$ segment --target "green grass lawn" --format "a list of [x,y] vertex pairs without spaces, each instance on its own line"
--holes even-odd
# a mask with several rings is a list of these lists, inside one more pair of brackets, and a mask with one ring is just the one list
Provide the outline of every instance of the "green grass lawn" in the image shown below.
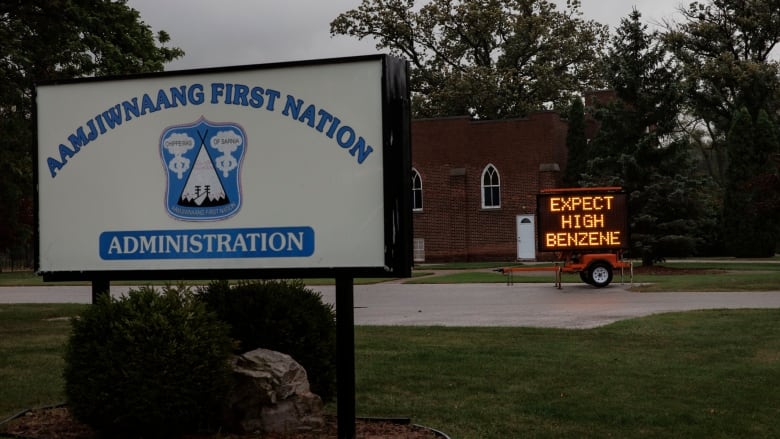
[[[614,437],[629,438],[686,437],[719,438],[746,437],[780,437],[780,333],[777,329],[780,310],[716,310],[665,314],[619,322],[601,328],[578,330],[520,328],[356,327],[356,392],[358,416],[406,416],[418,423],[442,430],[453,438],[578,437]],[[89,305],[0,305],[0,420],[26,408],[63,402],[62,353],[71,317]]]
[[[672,260],[658,265],[681,270],[702,270],[700,274],[678,274],[672,275],[636,274],[632,280],[626,271],[623,283],[632,284],[632,290],[640,292],[685,291],[767,291],[780,290],[780,265],[775,258],[755,261],[741,261],[730,259],[708,259],[703,261],[691,262],[683,260]],[[507,283],[508,277],[492,270],[501,267],[532,265],[513,262],[486,262],[477,263],[424,264],[415,268],[412,278],[402,282],[412,284],[485,283]],[[29,271],[0,273],[0,286],[51,285],[43,282],[40,277]],[[516,283],[554,283],[554,273],[549,271],[515,273],[511,279]],[[357,285],[370,284],[393,280],[392,278],[358,278],[353,281]],[[335,283],[335,279],[305,279],[307,285],[331,285]],[[135,282],[112,282],[117,285],[166,285],[164,281],[152,282],[139,281]],[[561,280],[565,283],[581,283],[578,274],[564,273]],[[87,281],[86,282],[58,283],[56,285],[88,285]],[[613,283],[621,283],[620,272],[615,272]],[[202,285],[208,281],[187,282],[192,285]],[[537,267],[549,267],[553,264],[532,264]]]
[[681,275],[642,275],[634,277],[634,284],[631,289],[638,292],[681,292],[685,291],[696,292],[749,291],[780,291],[780,271],[764,272],[739,271],[722,273]]
[[[87,281],[58,282],[54,283],[44,282],[41,277],[30,271],[16,271],[14,272],[0,272],[0,287],[5,286],[40,286],[63,285],[70,285],[87,286],[91,284]],[[115,281],[111,284],[118,285],[143,286],[150,285],[163,286],[171,283],[168,281],[142,281]],[[365,284],[372,284],[391,280],[394,278],[358,278],[354,280],[354,284],[358,285]],[[306,282],[311,285],[335,285],[335,279],[325,278],[320,279],[307,279]],[[197,280],[193,281],[184,281],[183,284],[196,286],[208,284],[209,280]],[[179,280],[174,283],[179,283]]]
[[83,310],[89,305],[61,304],[19,304],[15,305],[0,305],[0,420],[21,409],[62,402],[64,398],[62,387],[62,380],[64,343],[70,330],[70,319]]
[[357,330],[358,406],[361,413],[407,414],[420,423],[437,427],[457,438],[562,437],[779,437],[780,393],[780,332],[776,331],[780,310],[720,311],[667,314],[620,322],[602,328],[583,330],[508,328],[466,328],[362,327]]
[[[624,273],[623,283],[630,284],[633,291],[644,292],[687,291],[780,291],[780,263],[764,262],[759,261],[747,263],[714,260],[705,262],[667,262],[659,265],[680,270],[689,270],[681,274],[635,274],[632,281],[628,272]],[[507,276],[493,271],[489,268],[509,265],[493,264],[475,269],[459,268],[457,272],[448,273],[441,268],[435,268],[440,274],[416,277],[404,282],[412,284],[485,283],[507,283]],[[554,283],[554,273],[546,271],[515,273],[512,278],[514,283]],[[564,273],[561,278],[564,283],[582,283],[578,274]],[[614,273],[613,283],[621,283],[620,271]],[[700,274],[690,272],[700,270]],[[426,266],[425,269],[435,269]]]

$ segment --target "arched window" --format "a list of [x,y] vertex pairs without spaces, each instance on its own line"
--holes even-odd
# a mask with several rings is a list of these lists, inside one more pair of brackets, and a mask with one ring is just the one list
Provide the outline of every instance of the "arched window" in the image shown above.
[[482,174],[482,208],[500,208],[501,204],[500,191],[500,179],[498,171],[492,164],[488,164],[485,168]]
[[412,203],[413,211],[421,211],[423,208],[423,204],[422,183],[421,176],[417,170],[413,168],[412,171]]

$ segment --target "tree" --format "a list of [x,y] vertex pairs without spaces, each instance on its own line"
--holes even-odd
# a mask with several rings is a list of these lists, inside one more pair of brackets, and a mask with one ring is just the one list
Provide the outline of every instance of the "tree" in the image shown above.
[[723,209],[723,230],[727,252],[738,257],[768,257],[774,255],[778,236],[778,228],[775,217],[766,214],[759,207],[774,195],[765,191],[759,183],[772,174],[771,157],[778,152],[778,145],[775,129],[765,111],[760,111],[754,124],[749,111],[744,107],[736,113],[726,140],[729,160],[729,166],[727,170]]
[[[755,204],[758,214],[770,219],[780,218],[780,152],[777,152],[771,156],[772,165],[774,169],[764,174],[760,175],[750,182],[756,192],[763,194],[763,198]],[[775,230],[776,236],[780,237],[780,224],[775,224]],[[780,244],[776,250],[780,249]]]
[[713,0],[708,3],[693,1],[687,9],[682,9],[683,23],[670,24],[664,38],[668,46],[679,62],[685,78],[685,93],[689,110],[701,123],[712,142],[706,158],[717,162],[710,164],[709,168],[717,182],[724,184],[726,164],[719,162],[727,158],[725,138],[730,128],[736,112],[743,107],[752,115],[757,115],[763,108],[776,122],[780,104],[780,65],[770,57],[780,40],[780,0]]
[[164,47],[169,40],[169,35],[162,30],[155,36],[150,27],[141,21],[138,11],[127,6],[125,0],[52,0],[44,2],[30,2],[22,0],[0,0],[0,78],[0,130],[3,140],[0,144],[0,243],[0,253],[28,248],[32,234],[33,164],[33,129],[34,82],[40,81],[108,75],[114,75],[160,71],[166,63],[183,55],[181,49]]
[[710,233],[714,228],[717,211],[710,203],[708,180],[690,172],[692,165],[687,138],[677,133],[678,117],[681,111],[682,95],[679,87],[680,79],[675,67],[661,43],[657,32],[647,33],[647,27],[640,22],[641,14],[636,10],[622,20],[605,60],[605,70],[610,88],[615,91],[616,99],[596,108],[596,117],[600,124],[599,132],[589,146],[592,159],[588,162],[586,180],[591,185],[622,186],[629,195],[631,235],[633,255],[641,257],[644,265],[651,265],[667,256],[690,255],[711,240]]
[[469,114],[482,119],[513,118],[551,105],[565,109],[573,95],[587,88],[600,85],[594,67],[606,40],[607,28],[595,22],[582,20],[579,0],[568,0],[566,10],[558,11],[554,3],[544,0],[433,0],[415,11],[414,0],[363,0],[359,7],[341,14],[331,22],[331,34],[376,39],[378,48],[409,60],[412,70],[410,78],[414,113],[416,117],[433,117]]
[[568,127],[566,140],[566,144],[568,152],[567,157],[567,162],[563,181],[565,185],[573,187],[579,186],[581,175],[584,173],[588,158],[588,146],[585,129],[585,122],[584,105],[581,98],[575,97],[572,102],[568,112]]
[[768,213],[767,206],[777,205],[780,201],[776,192],[766,190],[762,183],[771,179],[774,174],[773,158],[780,152],[780,144],[777,133],[776,126],[766,112],[761,109],[756,119],[754,134],[754,151],[756,159],[755,166],[755,172],[748,182],[748,190],[751,195],[751,215],[755,221],[754,226],[761,239],[756,239],[756,246],[753,255],[768,257],[774,256],[777,245],[780,239],[780,224],[778,224],[777,217]]

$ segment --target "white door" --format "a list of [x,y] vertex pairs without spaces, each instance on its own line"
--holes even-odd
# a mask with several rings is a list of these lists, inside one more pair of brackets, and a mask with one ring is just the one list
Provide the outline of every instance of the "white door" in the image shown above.
[[533,260],[536,256],[535,249],[536,247],[534,221],[535,217],[532,215],[519,215],[516,217],[517,239],[517,259]]

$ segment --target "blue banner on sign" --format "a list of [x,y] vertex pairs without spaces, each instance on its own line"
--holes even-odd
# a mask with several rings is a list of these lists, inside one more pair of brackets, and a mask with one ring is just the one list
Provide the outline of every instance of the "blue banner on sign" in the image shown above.
[[224,229],[204,230],[165,230],[143,231],[108,231],[101,233],[99,240],[100,257],[105,260],[172,259],[237,258],[258,258],[307,257],[313,254],[315,245],[313,228],[307,226],[296,227]]

